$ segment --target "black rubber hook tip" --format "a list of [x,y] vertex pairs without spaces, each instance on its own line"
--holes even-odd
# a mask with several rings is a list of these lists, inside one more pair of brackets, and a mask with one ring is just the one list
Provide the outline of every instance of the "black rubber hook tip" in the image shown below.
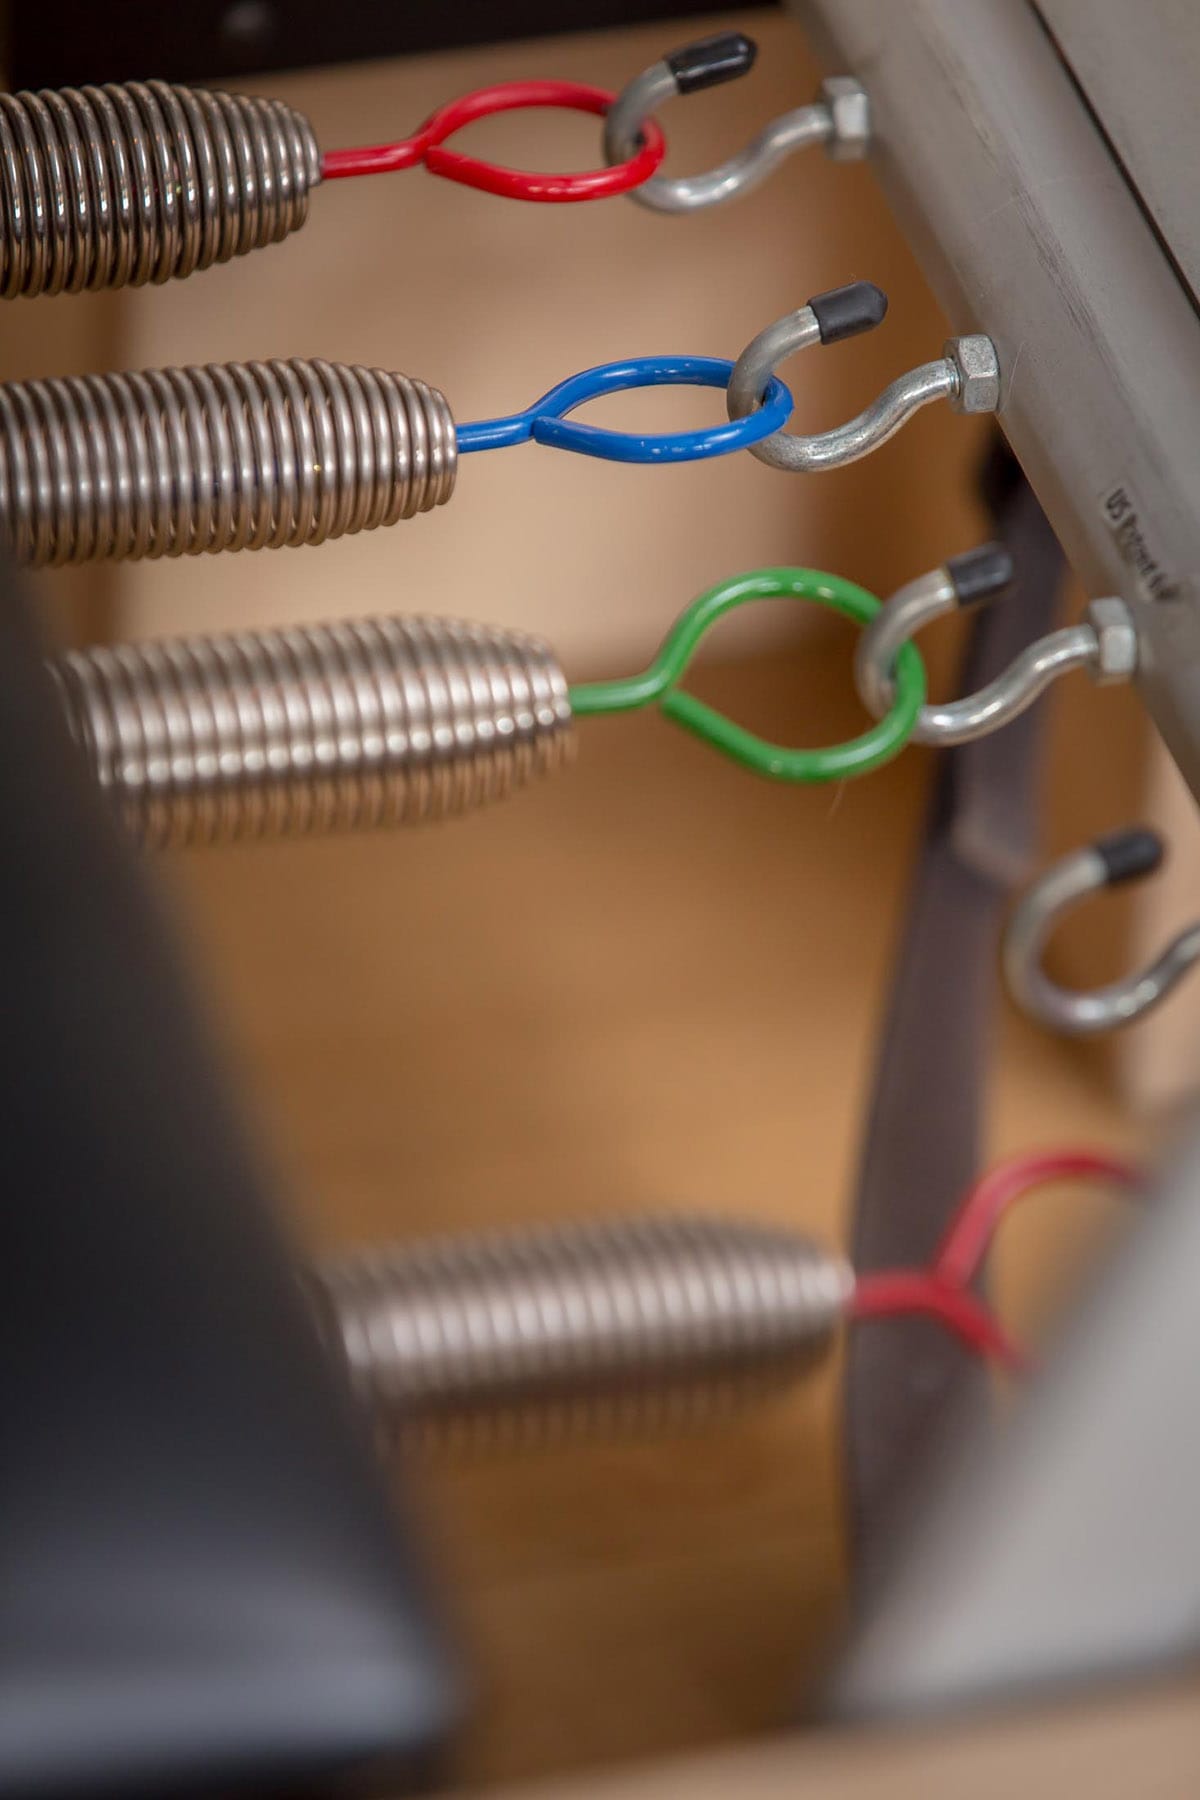
[[827,345],[873,329],[883,321],[888,307],[887,295],[875,284],[868,281],[859,281],[812,297],[807,303],[816,317],[822,344]]
[[725,32],[695,42],[669,54],[663,59],[674,76],[678,93],[682,95],[737,78],[748,72],[756,60],[757,48],[755,41],[740,32]]
[[997,543],[990,543],[946,560],[945,568],[953,586],[958,605],[965,608],[992,599],[1010,585],[1014,577],[1013,559],[1006,547]]
[[1096,840],[1092,847],[1104,863],[1106,885],[1114,886],[1151,874],[1161,866],[1165,852],[1163,841],[1155,831],[1146,827],[1134,827],[1117,831]]

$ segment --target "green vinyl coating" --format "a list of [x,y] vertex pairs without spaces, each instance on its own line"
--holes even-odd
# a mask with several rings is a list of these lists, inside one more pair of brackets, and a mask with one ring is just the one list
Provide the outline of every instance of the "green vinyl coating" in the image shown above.
[[657,704],[662,713],[730,758],[769,778],[796,783],[821,783],[865,774],[895,757],[910,737],[927,694],[923,660],[913,643],[902,646],[895,663],[896,696],[891,709],[866,732],[842,744],[813,749],[781,747],[759,737],[678,687],[702,638],[727,612],[756,601],[807,599],[828,607],[864,626],[881,610],[878,598],[840,577],[805,568],[776,567],[748,571],[718,584],[694,600],[676,620],[649,669],[627,678],[576,685],[568,693],[575,715],[620,712]]

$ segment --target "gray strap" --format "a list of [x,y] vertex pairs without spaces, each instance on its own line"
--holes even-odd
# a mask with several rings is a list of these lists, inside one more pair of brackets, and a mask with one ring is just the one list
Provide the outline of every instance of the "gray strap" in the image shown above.
[[[853,1213],[851,1253],[859,1270],[927,1263],[951,1212],[979,1167],[981,1115],[996,990],[996,948],[1008,895],[1026,875],[1031,861],[1041,705],[999,733],[941,754],[913,884],[876,1069]],[[850,1527],[861,1576],[884,1546],[893,1504],[958,1388],[979,1378],[956,1345],[935,1323],[917,1319],[874,1322],[853,1334],[848,1356],[845,1429]],[[1020,649],[1053,624],[1065,566],[1061,551],[1028,485],[1005,452],[989,469],[996,534],[1012,551],[1018,579],[1010,595],[977,615],[964,661],[961,688],[970,692],[1000,672]]]

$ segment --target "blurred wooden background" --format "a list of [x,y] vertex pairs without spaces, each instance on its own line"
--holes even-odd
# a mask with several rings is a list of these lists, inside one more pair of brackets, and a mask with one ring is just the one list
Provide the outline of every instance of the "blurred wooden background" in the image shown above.
[[[847,789],[788,791],[757,783],[652,717],[587,723],[577,768],[491,814],[418,834],[166,858],[156,871],[172,896],[201,991],[284,1185],[298,1234],[310,1246],[680,1205],[789,1221],[833,1242],[841,1236],[875,1038],[930,762],[922,751]],[[616,201],[593,207],[523,208],[414,174],[318,191],[306,230],[285,245],[165,290],[14,306],[5,314],[4,374],[305,354],[398,367],[444,386],[461,418],[512,410],[573,369],[625,354],[678,349],[732,355],[764,324],[821,290],[866,275],[890,292],[890,318],[873,337],[792,363],[798,420],[815,428],[853,412],[900,370],[938,353],[946,330],[866,168],[834,166],[810,151],[733,209],[676,221]],[[838,1368],[833,1365],[790,1397],[704,1435],[410,1471],[479,1687],[462,1773],[490,1780],[709,1743],[783,1724],[836,1615],[844,1579],[838,1472]],[[440,514],[322,549],[41,577],[48,625],[60,635],[156,634],[384,610],[439,611],[522,625],[550,635],[574,676],[639,666],[692,594],[738,568],[786,560],[833,567],[883,594],[981,536],[972,485],[986,427],[934,407],[868,463],[806,482],[740,459],[646,471],[527,448],[465,463],[455,501]],[[523,74],[619,86],[691,28],[637,30],[278,80],[270,89],[309,110],[326,145],[395,136],[447,95]],[[817,743],[861,728],[849,677],[850,631],[828,618],[798,617],[770,636],[761,620],[731,635],[696,682],[707,695],[778,738]],[[1061,1046],[1006,1013],[998,1039],[991,1136],[995,1153],[1061,1140],[1133,1145],[1145,1135],[1122,1102],[1145,1065]],[[1135,700],[1080,682],[1055,700],[1046,849],[1137,815],[1152,772]],[[819,75],[792,25],[766,13],[750,21],[762,51],[752,80],[678,103],[665,120],[675,169],[711,166],[769,117],[810,97]],[[1102,1218],[1071,1194],[1022,1215],[1001,1250],[1000,1298],[1017,1329],[1036,1329]],[[472,130],[496,154],[550,167],[596,161],[594,124],[578,117],[521,115]],[[667,425],[711,419],[718,399],[675,391],[612,400],[604,416]],[[1068,972],[1093,975],[1124,951],[1123,914],[1106,907],[1061,954]],[[942,634],[930,659],[943,688],[954,645]],[[1177,1032],[1166,1069],[1189,1066]]]

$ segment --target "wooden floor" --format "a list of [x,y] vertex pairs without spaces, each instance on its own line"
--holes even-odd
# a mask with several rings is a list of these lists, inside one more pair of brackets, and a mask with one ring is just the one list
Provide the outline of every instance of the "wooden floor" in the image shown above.
[[[928,764],[922,751],[845,790],[778,789],[727,766],[656,718],[588,721],[575,768],[497,809],[453,825],[382,837],[176,857],[162,867],[182,906],[199,981],[278,1168],[297,1229],[309,1248],[513,1222],[691,1207],[792,1222],[831,1242],[841,1237],[874,1041]],[[587,1445],[533,1456],[413,1469],[422,1524],[450,1593],[478,1699],[460,1766],[466,1778],[511,1777],[712,1743],[781,1725],[837,1610],[843,1579],[837,1440],[838,1369],[832,1365],[782,1402],[671,1443]],[[1105,1087],[1101,1068],[1007,1016],[998,1035],[991,1150],[1073,1140],[1125,1145],[1135,1137]],[[778,737],[822,741],[860,728],[846,673],[850,637],[833,624],[806,638],[803,653],[716,668],[696,678],[707,696]],[[1094,1213],[1070,1195],[1022,1215],[1004,1249],[1001,1295],[1018,1327],[1040,1312]]]

